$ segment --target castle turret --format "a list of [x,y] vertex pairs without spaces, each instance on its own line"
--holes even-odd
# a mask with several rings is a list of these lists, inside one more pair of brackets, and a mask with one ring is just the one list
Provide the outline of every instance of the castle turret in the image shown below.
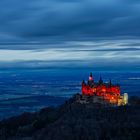
[[124,93],[123,97],[124,105],[127,105],[128,103],[128,94],[126,93]]
[[102,77],[100,75],[99,84],[100,85],[104,84],[103,83]]
[[89,79],[89,81],[93,81],[93,77],[91,72],[90,74]]
[[110,78],[109,84],[110,88],[112,86],[112,82]]
[[85,80],[83,80],[82,85],[83,86],[85,86],[86,85]]
[[94,82],[93,77],[91,72],[90,74],[88,82],[88,84],[91,88],[92,87],[94,86]]
[[84,80],[83,79],[82,86],[82,94],[86,94],[87,92],[87,86]]

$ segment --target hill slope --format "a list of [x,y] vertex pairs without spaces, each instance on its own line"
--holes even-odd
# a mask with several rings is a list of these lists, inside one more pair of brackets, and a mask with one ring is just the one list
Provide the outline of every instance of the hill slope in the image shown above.
[[33,113],[25,113],[19,116],[11,118],[7,120],[3,120],[0,124],[0,140],[57,140],[114,140],[136,140],[140,139],[140,98],[134,98],[130,99],[131,106],[112,107],[105,107],[99,104],[80,104],[75,101],[75,97],[73,97],[64,104],[59,107],[55,108],[47,108],[43,109],[39,112]]

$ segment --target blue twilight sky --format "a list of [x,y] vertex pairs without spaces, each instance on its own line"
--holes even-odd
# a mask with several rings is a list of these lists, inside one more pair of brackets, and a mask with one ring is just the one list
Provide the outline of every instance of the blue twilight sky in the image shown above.
[[0,67],[37,67],[58,65],[59,66],[79,66],[84,65],[89,66],[93,65],[118,66],[124,65],[123,66],[140,68],[139,62],[140,62],[140,0],[23,0],[1,0],[0,3]]

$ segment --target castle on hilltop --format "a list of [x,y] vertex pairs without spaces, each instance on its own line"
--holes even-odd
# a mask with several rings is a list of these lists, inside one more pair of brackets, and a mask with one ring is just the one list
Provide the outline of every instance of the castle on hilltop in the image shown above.
[[87,84],[83,79],[82,86],[82,94],[85,99],[87,95],[88,96],[92,96],[93,97],[94,95],[93,101],[96,100],[95,97],[98,97],[109,103],[117,105],[124,105],[128,104],[128,94],[126,93],[123,94],[125,95],[121,95],[120,85],[116,84],[117,85],[113,84],[112,85],[111,79],[108,83],[104,83],[102,79],[102,77],[100,77],[99,82],[95,82],[91,72],[89,79],[87,82]]

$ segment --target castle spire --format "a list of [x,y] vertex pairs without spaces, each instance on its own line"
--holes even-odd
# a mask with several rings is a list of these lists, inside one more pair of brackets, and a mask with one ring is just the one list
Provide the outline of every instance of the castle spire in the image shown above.
[[92,73],[90,73],[89,80],[89,81],[93,81]]
[[101,76],[100,75],[99,83],[100,85],[103,84],[103,81]]
[[85,80],[83,80],[82,85],[86,85]]
[[110,78],[109,84],[110,88],[112,86],[112,82]]

